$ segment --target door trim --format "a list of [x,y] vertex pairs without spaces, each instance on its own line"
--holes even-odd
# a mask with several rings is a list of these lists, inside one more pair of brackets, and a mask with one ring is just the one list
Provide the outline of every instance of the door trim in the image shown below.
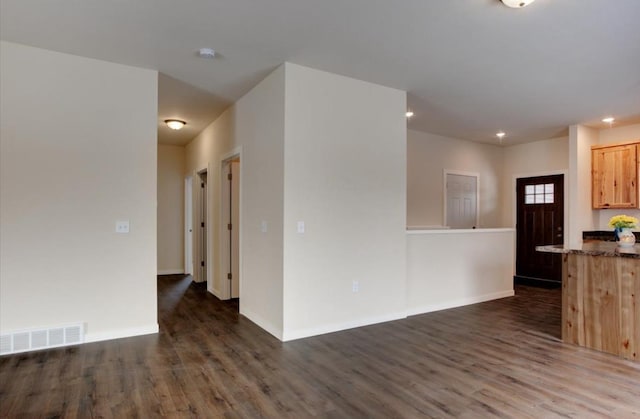
[[447,169],[443,169],[443,226],[448,226],[447,213],[447,174],[456,175],[467,176],[476,178],[476,217],[475,224],[476,228],[479,228],[480,200],[480,174],[476,172],[471,172]]

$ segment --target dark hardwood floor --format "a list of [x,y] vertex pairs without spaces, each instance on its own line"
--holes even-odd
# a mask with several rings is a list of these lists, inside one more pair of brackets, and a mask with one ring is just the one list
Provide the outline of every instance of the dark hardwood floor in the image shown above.
[[504,417],[523,418],[627,418],[640,416],[640,364],[560,342],[560,290],[518,286],[514,297],[286,343],[280,342],[237,313],[237,302],[221,302],[184,276],[170,276],[158,278],[160,334],[4,357],[0,358],[0,418],[51,418],[210,417],[249,418],[267,417],[394,418],[447,417],[466,418]]

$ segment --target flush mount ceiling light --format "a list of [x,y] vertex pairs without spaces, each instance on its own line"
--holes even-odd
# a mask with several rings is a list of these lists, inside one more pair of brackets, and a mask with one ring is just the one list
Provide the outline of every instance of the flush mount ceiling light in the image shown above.
[[502,131],[498,131],[500,132],[496,133],[496,135],[501,141],[506,135],[506,133]]
[[214,49],[210,48],[201,48],[198,52],[198,56],[202,58],[212,59],[216,57],[215,56],[216,54]]
[[611,124],[615,121],[615,118],[610,116],[602,119],[602,122],[606,123]]
[[406,118],[410,118],[415,115],[414,114],[412,111],[407,111],[405,114]]
[[522,8],[532,3],[533,3],[534,0],[501,0],[503,4],[509,7],[514,8]]
[[168,119],[164,121],[168,127],[174,130],[179,130],[185,126],[187,122],[175,119]]

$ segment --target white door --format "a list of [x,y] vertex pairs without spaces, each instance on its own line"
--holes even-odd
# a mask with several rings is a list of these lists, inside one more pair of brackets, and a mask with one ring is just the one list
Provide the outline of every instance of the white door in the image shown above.
[[185,179],[185,203],[184,207],[185,225],[184,250],[184,272],[189,275],[193,275],[193,256],[192,249],[193,231],[192,194],[192,184],[193,178],[190,176]]
[[446,173],[446,217],[445,224],[452,228],[475,228],[477,223],[477,176]]
[[230,251],[231,256],[230,260],[231,272],[231,279],[230,284],[231,288],[230,292],[231,298],[239,298],[239,188],[240,160],[231,161],[230,167],[231,179],[231,194],[230,198],[231,204],[231,218],[230,222],[232,226],[230,237]]
[[197,229],[198,231],[196,244],[197,248],[197,273],[194,277],[194,281],[199,282],[203,282],[207,280],[207,231],[208,227],[207,222],[207,172],[203,171],[198,174],[199,185],[197,220],[198,225]]

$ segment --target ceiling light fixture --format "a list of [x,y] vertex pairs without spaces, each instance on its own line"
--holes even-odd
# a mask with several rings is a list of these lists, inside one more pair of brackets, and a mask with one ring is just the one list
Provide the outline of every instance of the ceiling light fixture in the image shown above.
[[606,117],[602,119],[602,122],[610,124],[614,122],[615,120],[615,118],[610,116],[608,117]]
[[408,118],[412,118],[410,117],[414,116],[414,113],[411,111],[407,111],[405,115],[407,119]]
[[214,49],[208,48],[201,48],[198,52],[198,56],[202,58],[212,59],[216,57],[215,56],[216,54]]
[[514,8],[522,8],[532,3],[533,3],[534,0],[501,0],[503,4],[509,7]]
[[168,119],[164,121],[168,127],[174,130],[179,130],[183,128],[186,124],[186,122],[181,120],[173,119]]
[[496,135],[498,138],[502,140],[506,135],[506,133],[502,131],[499,131]]

